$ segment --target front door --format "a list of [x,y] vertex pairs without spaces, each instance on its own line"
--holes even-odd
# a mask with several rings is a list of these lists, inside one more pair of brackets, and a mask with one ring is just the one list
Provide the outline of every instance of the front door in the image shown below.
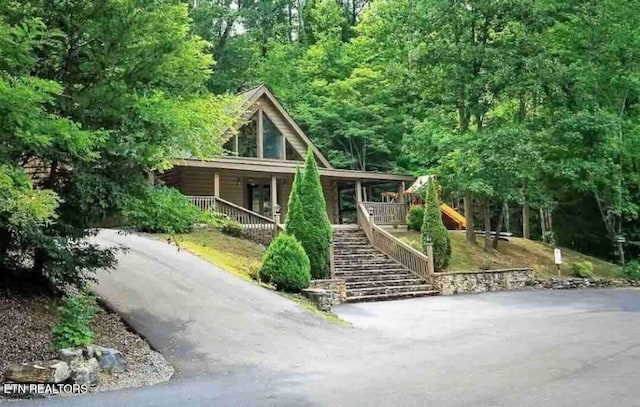
[[271,218],[271,204],[270,200],[271,194],[271,188],[269,184],[247,184],[247,207],[252,211]]

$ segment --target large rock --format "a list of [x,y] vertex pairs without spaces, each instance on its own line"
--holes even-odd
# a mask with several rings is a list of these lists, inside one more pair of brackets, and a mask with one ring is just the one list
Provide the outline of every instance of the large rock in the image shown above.
[[78,348],[71,347],[69,348],[64,348],[57,351],[57,359],[65,362],[70,364],[76,360],[83,360],[83,348]]
[[87,360],[79,359],[73,360],[70,365],[71,369],[71,379],[75,384],[92,386],[99,385],[101,378],[99,361],[95,358],[91,358]]
[[126,372],[127,368],[126,362],[122,353],[116,349],[108,348],[96,345],[91,345],[86,347],[86,358],[90,359],[95,357],[97,360],[101,369],[116,373]]
[[28,383],[60,383],[68,379],[71,374],[71,370],[69,366],[66,362],[58,360],[51,360],[51,361],[9,365],[4,374],[5,381]]

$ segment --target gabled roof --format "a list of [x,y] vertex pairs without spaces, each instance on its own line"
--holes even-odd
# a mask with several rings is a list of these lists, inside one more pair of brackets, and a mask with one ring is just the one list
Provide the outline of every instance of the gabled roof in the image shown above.
[[312,150],[319,161],[327,168],[333,168],[329,162],[313,143],[306,135],[280,103],[266,85],[263,84],[238,94],[236,95],[245,99],[246,99],[246,108],[247,110],[258,100],[262,97],[264,97],[268,99],[291,127],[298,137],[300,137]]

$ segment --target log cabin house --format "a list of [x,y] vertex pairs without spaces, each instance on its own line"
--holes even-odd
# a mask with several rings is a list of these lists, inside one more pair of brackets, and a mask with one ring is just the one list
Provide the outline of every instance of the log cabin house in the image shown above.
[[[176,159],[171,170],[160,176],[167,185],[175,187],[190,198],[192,202],[203,209],[208,209],[215,205],[216,209],[238,219],[244,224],[262,223],[270,220],[278,224],[285,219],[289,194],[297,164],[303,166],[303,159],[309,147],[313,150],[321,178],[329,219],[333,224],[354,223],[356,202],[373,201],[372,187],[383,185],[397,191],[404,191],[405,183],[413,181],[414,177],[402,174],[336,169],[331,164],[296,123],[266,86],[262,85],[239,94],[245,101],[244,125],[225,144],[226,155],[209,159]],[[381,223],[405,224],[406,204],[371,203]]]

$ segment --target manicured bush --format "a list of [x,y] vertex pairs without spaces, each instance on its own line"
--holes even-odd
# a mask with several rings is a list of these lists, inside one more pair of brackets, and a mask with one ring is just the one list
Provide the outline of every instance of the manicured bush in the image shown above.
[[432,243],[433,247],[434,267],[437,272],[443,270],[448,266],[451,256],[451,241],[447,230],[443,223],[441,215],[436,183],[434,179],[430,178],[426,189],[425,198],[424,217],[422,227],[422,238],[423,248],[426,252],[427,243]]
[[259,271],[259,275],[261,280],[267,283],[271,283],[279,290],[290,292],[298,292],[308,287],[311,279],[309,259],[302,246],[295,237],[284,232],[281,233],[272,241],[263,257],[262,265]]
[[63,305],[57,308],[57,321],[52,330],[53,342],[53,348],[58,349],[69,347],[86,346],[93,343],[93,332],[91,328],[91,323],[98,311],[96,303],[96,297],[89,293],[82,292],[74,295],[65,295],[63,298]]
[[424,215],[425,211],[423,206],[419,205],[412,205],[409,209],[406,222],[408,230],[412,230],[419,231],[421,230],[424,219]]
[[301,181],[296,187],[303,211],[304,221],[304,229],[295,231],[296,237],[302,245],[309,258],[311,267],[311,273],[314,278],[319,279],[326,278],[329,272],[329,260],[330,242],[332,238],[332,231],[326,208],[326,204],[320,179],[313,152],[310,147],[306,157],[304,174]]
[[636,260],[632,260],[624,267],[623,272],[624,277],[628,279],[635,280],[640,280],[640,263]]
[[140,231],[154,233],[186,233],[191,231],[194,224],[202,220],[203,216],[202,212],[188,201],[186,197],[177,190],[173,188],[158,186],[148,187],[142,198],[133,198],[124,202],[122,212],[124,219],[128,226]]
[[571,269],[572,273],[575,277],[584,278],[593,278],[593,264],[589,261],[585,261],[581,262],[575,262],[571,264]]

